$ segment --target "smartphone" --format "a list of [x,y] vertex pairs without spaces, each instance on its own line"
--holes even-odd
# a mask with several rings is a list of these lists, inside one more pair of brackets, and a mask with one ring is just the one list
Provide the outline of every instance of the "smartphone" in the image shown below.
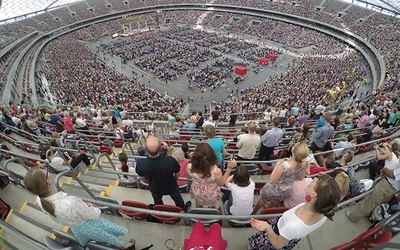
[[71,158],[68,152],[64,152],[64,155],[67,159],[68,160]]

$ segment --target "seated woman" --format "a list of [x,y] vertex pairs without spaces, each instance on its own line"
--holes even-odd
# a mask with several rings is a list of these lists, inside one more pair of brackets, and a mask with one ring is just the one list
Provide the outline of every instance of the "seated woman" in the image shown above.
[[81,246],[85,246],[88,242],[93,240],[98,242],[107,243],[122,249],[134,249],[134,240],[129,241],[125,246],[123,241],[117,237],[128,234],[128,230],[124,227],[115,224],[100,217],[101,213],[100,209],[92,205],[88,205],[78,198],[73,196],[69,196],[63,192],[57,192],[54,186],[54,177],[47,171],[43,170],[38,167],[32,167],[27,173],[25,177],[25,186],[29,191],[38,196],[36,200],[38,205],[51,219],[60,224],[69,226],[76,239],[77,239]]
[[[170,150],[170,156],[171,156],[179,163],[180,167],[180,175],[178,175],[183,177],[186,176],[186,168],[189,162],[189,160],[185,158],[184,152],[183,152],[182,148],[178,147],[171,147]],[[179,180],[178,178],[177,182],[179,187],[181,187],[185,185],[188,185],[188,181],[186,180]]]
[[310,165],[308,157],[309,157],[309,150],[307,144],[303,142],[295,144],[292,148],[292,155],[290,158],[282,160],[277,162],[271,174],[270,178],[263,187],[260,192],[261,196],[256,205],[253,211],[253,214],[256,214],[261,207],[266,207],[279,206],[284,199],[288,197],[291,187],[294,181],[304,178],[305,175]]
[[[122,152],[122,153],[119,154],[118,158],[120,162],[121,163],[116,164],[116,169],[117,171],[121,171],[127,173],[131,173],[136,174],[136,173],[133,162],[128,162],[128,158],[127,154]],[[123,175],[122,180],[135,181],[135,180],[134,176],[128,175]]]
[[205,206],[214,208],[217,206],[217,202],[221,199],[222,195],[219,186],[224,185],[231,171],[236,165],[236,161],[232,160],[228,162],[226,171],[223,175],[221,170],[216,165],[218,161],[214,152],[210,145],[206,143],[199,143],[192,155],[191,162],[187,165],[186,172],[187,178],[193,179],[193,181],[190,190],[190,194],[193,199],[195,199],[196,207],[203,207]]
[[226,181],[225,186],[230,190],[225,193],[223,197],[223,202],[228,201],[228,213],[234,215],[250,215],[253,209],[254,197],[255,184],[250,177],[250,175],[246,167],[242,166],[238,166],[235,170],[233,175],[229,176]]
[[389,167],[389,168],[399,163],[400,149],[399,144],[393,142],[391,146],[387,143],[384,143],[384,144],[380,146],[378,145],[374,145],[374,146],[376,153],[376,159],[379,161],[384,161],[384,163],[382,164],[370,164],[369,171],[371,179],[374,180],[375,178],[380,176],[381,170],[384,166]]
[[[39,145],[40,156],[42,160],[46,159],[46,153],[49,149],[50,151],[48,157],[48,158],[51,162],[49,164],[55,171],[60,172],[70,169],[70,165],[74,170],[82,161],[88,166],[90,165],[90,161],[87,155],[86,154],[77,152],[71,156],[68,152],[65,152],[64,155],[68,160],[66,162],[59,154],[58,156],[58,152],[54,150],[50,150],[50,145]],[[38,164],[42,169],[46,166],[44,163],[38,163]]]
[[294,207],[302,203],[306,202],[305,198],[305,194],[304,189],[314,180],[311,178],[304,178],[301,180],[295,180],[292,186],[291,187],[288,197],[283,201],[283,205],[289,209]]
[[260,250],[291,249],[304,237],[321,227],[323,223],[334,216],[334,209],[340,201],[340,190],[336,182],[330,177],[326,175],[322,175],[315,178],[305,189],[306,203],[302,203],[291,209],[285,212],[279,217],[273,220],[271,224],[262,220],[251,219],[251,223],[252,227],[260,231],[249,238],[248,250]]

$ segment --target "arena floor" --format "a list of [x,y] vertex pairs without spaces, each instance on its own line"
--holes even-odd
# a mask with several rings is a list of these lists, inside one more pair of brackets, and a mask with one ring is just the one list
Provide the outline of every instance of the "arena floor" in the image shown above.
[[[133,65],[133,61],[128,61],[127,65],[123,65],[120,58],[114,57],[110,58],[110,54],[106,54],[97,50],[97,46],[101,43],[107,43],[112,42],[112,38],[107,36],[100,38],[94,42],[86,44],[89,49],[98,55],[98,58],[102,60],[105,64],[130,78],[135,76],[138,81],[165,94],[179,98],[181,98],[186,102],[190,99],[194,99],[190,103],[190,111],[204,111],[206,106],[209,111],[212,101],[216,100],[221,101],[228,97],[232,89],[235,96],[242,90],[250,86],[255,86],[264,84],[266,80],[273,76],[278,76],[289,70],[288,65],[293,66],[292,60],[299,56],[293,52],[284,50],[283,46],[271,41],[264,41],[270,46],[276,49],[280,49],[285,51],[275,62],[263,67],[263,70],[256,74],[252,70],[248,69],[246,78],[235,85],[232,79],[236,76],[233,72],[230,79],[226,79],[227,83],[211,91],[208,88],[202,95],[200,89],[192,90],[188,88],[189,80],[185,75],[180,76],[179,79],[165,83],[165,81],[160,81],[152,74],[141,70]],[[246,61],[241,58],[235,56],[231,54],[225,54],[222,56],[241,61]],[[200,64],[195,70],[205,67],[213,62],[210,60]],[[244,35],[243,38],[260,42],[259,38]],[[137,73],[136,77],[133,72]]]

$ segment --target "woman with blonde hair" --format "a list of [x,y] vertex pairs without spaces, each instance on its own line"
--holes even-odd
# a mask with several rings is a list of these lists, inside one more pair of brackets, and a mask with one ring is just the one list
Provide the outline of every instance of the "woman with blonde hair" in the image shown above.
[[213,150],[209,144],[205,143],[199,143],[197,146],[192,156],[191,161],[187,166],[186,173],[187,178],[194,179],[191,185],[190,194],[196,203],[196,207],[202,207],[206,206],[215,208],[218,201],[223,197],[219,187],[220,186],[224,185],[231,171],[236,165],[236,161],[232,160],[228,162],[226,171],[223,175],[221,170],[216,165],[218,162]]
[[49,172],[38,167],[32,167],[27,173],[25,177],[25,185],[28,190],[37,196],[37,204],[42,208],[43,212],[50,216],[52,220],[60,224],[69,226],[75,237],[81,246],[85,246],[88,242],[93,240],[99,242],[107,243],[122,249],[134,249],[134,240],[130,240],[124,247],[124,242],[117,237],[127,234],[128,230],[124,227],[115,224],[100,217],[101,213],[100,209],[92,205],[88,205],[78,198],[73,196],[69,196],[63,192],[57,192],[54,186],[54,178]]
[[291,187],[295,180],[299,180],[303,179],[310,166],[309,157],[310,153],[307,144],[304,142],[300,142],[295,144],[292,148],[292,156],[277,162],[270,176],[270,178],[263,187],[260,192],[261,196],[256,205],[253,211],[253,214],[256,214],[261,207],[267,207],[280,206],[282,201],[287,198],[290,192]]

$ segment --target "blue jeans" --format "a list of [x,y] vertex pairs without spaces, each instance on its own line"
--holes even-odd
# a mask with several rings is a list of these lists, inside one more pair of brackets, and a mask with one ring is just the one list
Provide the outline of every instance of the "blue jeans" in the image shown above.
[[[170,195],[170,196],[174,201],[176,206],[181,207],[186,213],[187,208],[186,207],[183,199],[179,191],[179,190],[178,186],[175,191],[173,193],[169,194],[165,194],[166,195]],[[164,194],[158,194],[153,192],[151,192],[154,202],[155,205],[164,204],[162,198]]]
[[222,200],[225,204],[226,201],[228,201],[227,209],[227,213],[231,216],[230,209],[233,203],[233,198],[232,193],[229,189],[227,192],[225,192],[222,198]]

